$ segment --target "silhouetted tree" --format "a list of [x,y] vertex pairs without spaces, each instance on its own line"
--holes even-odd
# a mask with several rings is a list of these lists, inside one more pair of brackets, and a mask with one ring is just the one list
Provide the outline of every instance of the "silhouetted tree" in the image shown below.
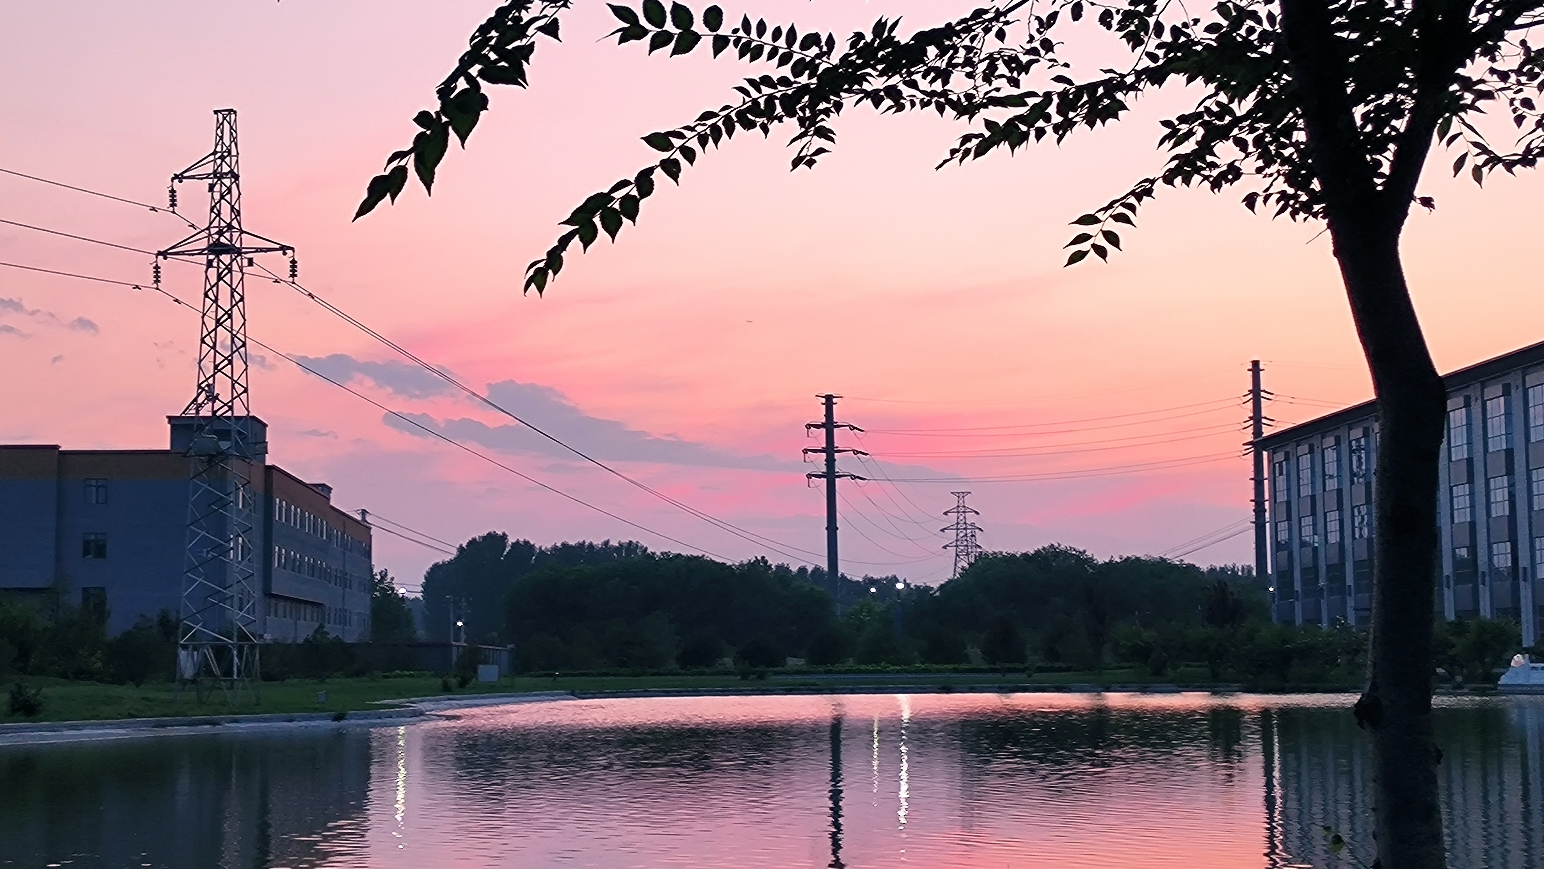
[[[932,111],[982,126],[963,135],[944,162],[963,162],[1122,120],[1140,97],[1165,86],[1183,88],[1193,107],[1162,120],[1158,144],[1169,152],[1163,169],[1077,220],[1069,264],[1121,248],[1115,224],[1134,225],[1136,211],[1163,186],[1247,187],[1246,207],[1326,224],[1377,395],[1381,434],[1375,494],[1373,637],[1368,682],[1355,714],[1373,737],[1378,858],[1383,869],[1427,869],[1444,865],[1431,720],[1433,583],[1437,545],[1436,489],[1446,398],[1408,292],[1399,251],[1400,235],[1413,204],[1435,205],[1416,190],[1435,139],[1459,151],[1452,172],[1470,171],[1476,182],[1498,169],[1532,168],[1544,153],[1544,115],[1534,100],[1544,83],[1544,57],[1522,35],[1544,17],[1544,0],[1369,2],[1365,0],[1217,0],[1208,12],[1153,0],[1014,2],[991,3],[957,19],[903,37],[896,20],[884,20],[839,42],[834,34],[743,19],[726,29],[723,10],[644,0],[639,10],[615,5],[617,39],[682,56],[702,48],[768,67],[736,88],[738,97],[683,126],[643,138],[663,156],[640,172],[584,200],[564,222],[569,228],[527,271],[526,286],[541,292],[558,273],[574,241],[587,249],[602,232],[613,238],[653,192],[657,174],[675,181],[702,152],[739,133],[795,124],[793,167],[813,166],[837,138],[831,124],[844,109],[866,104],[885,112]],[[427,190],[453,133],[464,143],[488,105],[484,83],[524,86],[538,35],[558,39],[559,15],[572,0],[509,0],[478,27],[455,68],[437,89],[437,106],[415,116],[421,131],[370,183],[356,218],[404,189],[410,163]],[[1102,55],[1065,31],[1080,25],[1116,36],[1133,58],[1077,79],[1072,57]],[[1491,144],[1478,119],[1488,106],[1504,110],[1519,131],[1514,143]]]
[[981,650],[983,658],[989,663],[996,665],[1021,664],[1026,662],[1026,651],[1024,638],[1013,621],[1006,616],[997,616],[991,623],[982,641]]
[[387,570],[383,569],[374,574],[372,580],[370,642],[397,644],[417,641],[415,621],[405,596],[399,591]]

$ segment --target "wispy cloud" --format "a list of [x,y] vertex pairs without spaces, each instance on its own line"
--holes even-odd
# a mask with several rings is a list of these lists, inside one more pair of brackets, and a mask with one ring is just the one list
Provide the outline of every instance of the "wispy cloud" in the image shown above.
[[8,324],[0,324],[0,335],[13,335],[23,339],[30,338],[30,334]]
[[338,435],[333,431],[329,430],[311,429],[298,432],[299,435],[309,437],[337,439]]
[[[26,317],[38,323],[93,335],[99,334],[100,330],[97,324],[88,318],[82,317],[67,320],[50,311],[36,308],[29,308],[19,299],[0,297],[0,313],[10,313]],[[15,334],[22,334],[12,326],[5,330]]]
[[[624,423],[587,414],[556,389],[538,384],[504,381],[488,387],[489,399],[596,459],[770,471],[799,470],[800,463],[765,455],[753,456],[740,455],[717,447],[672,436],[661,436],[629,427]],[[439,419],[427,414],[407,414],[414,422],[451,438],[505,452],[572,458],[573,454],[519,423],[492,425],[470,418]],[[388,415],[385,423],[408,433],[423,436],[423,431]]]
[[294,356],[296,360],[330,378],[343,382],[363,379],[404,398],[419,399],[443,396],[455,391],[453,386],[420,367],[406,362],[391,360],[380,362],[356,359],[348,354],[333,354],[323,357]]

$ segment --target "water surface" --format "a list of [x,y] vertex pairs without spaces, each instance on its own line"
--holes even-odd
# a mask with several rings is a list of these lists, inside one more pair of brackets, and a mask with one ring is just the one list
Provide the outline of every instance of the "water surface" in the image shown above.
[[[1350,867],[1352,859],[1329,854],[1321,828],[1338,829],[1370,863],[1367,746],[1348,715],[1349,697],[1247,697],[1033,694],[997,695],[925,694],[564,701],[466,711],[454,718],[383,728],[341,726],[0,749],[0,866],[436,869],[440,867],[743,867],[747,869],[921,867]],[[1544,697],[1445,701],[1438,717],[1451,866],[1457,869],[1544,866]]]

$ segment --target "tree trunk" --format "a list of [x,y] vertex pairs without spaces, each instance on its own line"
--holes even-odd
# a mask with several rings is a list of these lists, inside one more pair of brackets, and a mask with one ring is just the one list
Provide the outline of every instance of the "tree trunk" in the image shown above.
[[1373,752],[1375,829],[1379,869],[1444,869],[1445,856],[1436,770],[1440,755],[1434,743],[1431,713],[1435,584],[1438,568],[1438,472],[1446,412],[1445,388],[1433,365],[1408,292],[1398,251],[1399,227],[1380,226],[1378,219],[1337,220],[1330,220],[1335,251],[1377,397],[1380,434],[1376,449],[1373,546],[1374,582],[1367,688],[1354,707],[1358,723],[1370,734]]

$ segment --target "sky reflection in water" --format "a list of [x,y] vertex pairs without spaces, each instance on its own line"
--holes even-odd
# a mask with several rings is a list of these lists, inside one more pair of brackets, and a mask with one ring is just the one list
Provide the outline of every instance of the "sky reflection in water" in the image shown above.
[[[1366,748],[1346,710],[1350,698],[927,694],[576,701],[473,710],[448,720],[377,729],[351,727],[0,750],[0,866],[307,867],[830,867],[1200,867],[1352,866],[1328,854],[1321,828],[1330,824],[1368,857]],[[1537,866],[1544,855],[1543,699],[1446,702],[1438,712],[1454,869]]]

